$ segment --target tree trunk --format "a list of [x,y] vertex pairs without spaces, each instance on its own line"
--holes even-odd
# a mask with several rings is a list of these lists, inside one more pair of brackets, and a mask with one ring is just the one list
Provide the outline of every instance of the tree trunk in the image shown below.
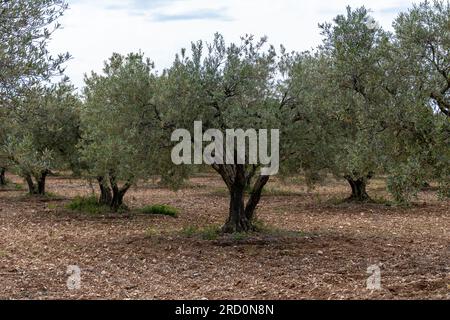
[[112,195],[112,191],[110,187],[108,185],[104,177],[100,176],[96,178],[99,184],[100,190],[99,204],[109,206],[111,205],[113,196]]
[[37,188],[33,180],[31,175],[27,174],[26,176],[25,174],[25,180],[28,186],[29,194],[32,195],[36,195],[37,193]]
[[229,216],[227,221],[221,230],[225,233],[248,232],[252,230],[251,220],[248,219],[245,213],[244,198],[244,187],[234,185],[230,191],[230,199]]
[[117,212],[123,205],[123,199],[126,193],[129,189],[131,187],[131,183],[127,182],[122,188],[119,188],[118,184],[117,184],[115,176],[112,174],[110,174],[110,182],[112,193],[112,197],[110,205],[111,209],[115,212]]
[[370,200],[370,198],[366,190],[367,182],[368,178],[360,178],[356,180],[350,177],[346,177],[346,179],[351,187],[352,191],[352,192],[351,196],[347,199],[350,201],[364,202]]
[[253,187],[251,194],[246,206],[245,210],[245,214],[248,220],[252,221],[254,218],[254,214],[257,206],[260,201],[262,195],[262,191],[265,186],[268,182],[270,178],[270,176],[260,176]]
[[123,200],[125,193],[126,192],[122,192],[119,188],[113,188],[113,195],[110,206],[113,211],[116,212],[123,206]]
[[37,191],[39,195],[45,195],[46,191],[46,178],[49,172],[50,171],[44,170],[46,171],[42,171],[40,176],[37,181]]
[[29,194],[32,195],[45,195],[46,189],[46,178],[49,172],[49,171],[45,170],[43,171],[42,171],[39,177],[35,178],[36,180],[36,184],[34,181],[32,175],[29,174],[25,175],[25,180],[28,186]]
[[254,231],[252,223],[254,219],[254,213],[261,198],[262,191],[264,187],[269,180],[269,176],[260,176],[254,186],[247,204],[245,204],[245,189],[248,183],[248,175],[245,174],[245,167],[242,165],[231,166],[219,165],[221,166],[213,166],[220,174],[227,185],[230,193],[230,197],[229,216],[225,224],[221,230],[225,233],[247,232]]
[[6,174],[6,169],[2,167],[0,167],[0,186],[6,186],[7,182],[6,181],[5,172]]

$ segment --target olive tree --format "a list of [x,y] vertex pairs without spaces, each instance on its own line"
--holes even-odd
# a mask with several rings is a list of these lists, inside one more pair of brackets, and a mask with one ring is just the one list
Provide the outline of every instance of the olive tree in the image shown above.
[[124,55],[115,54],[106,62],[102,74],[93,73],[85,79],[86,85],[84,92],[85,102],[83,106],[81,115],[82,123],[82,141],[80,148],[82,159],[87,166],[90,174],[95,176],[98,181],[100,189],[100,203],[110,206],[112,210],[117,211],[123,204],[123,199],[127,191],[138,181],[155,173],[163,153],[159,148],[162,131],[157,108],[158,77],[154,72],[153,63],[143,57],[143,53]]
[[[165,88],[164,99],[168,105],[163,108],[168,125],[174,128],[181,128],[189,131],[191,137],[195,136],[194,121],[202,121],[201,131],[206,133],[210,129],[217,129],[224,133],[229,129],[279,129],[276,113],[280,100],[274,89],[277,72],[277,61],[274,47],[268,46],[265,37],[256,42],[252,36],[246,36],[241,39],[241,43],[226,45],[222,35],[216,34],[213,43],[196,42],[192,44],[191,56],[187,55],[185,49],[176,59],[173,65],[164,75]],[[260,164],[252,164],[248,161],[236,161],[232,164],[225,160],[226,154],[217,150],[211,154],[218,160],[210,165],[220,175],[228,189],[230,197],[228,218],[223,228],[225,233],[246,232],[254,229],[253,224],[256,208],[260,200],[263,189],[271,177],[262,173]],[[245,198],[245,190],[250,190],[247,202]],[[234,149],[228,151],[236,156],[236,143]],[[214,144],[219,137],[210,137]]]
[[408,11],[400,14],[394,23],[396,43],[399,49],[398,62],[407,65],[408,72],[403,79],[409,81],[410,88],[422,92],[444,114],[450,117],[450,1],[434,1],[426,1],[414,6]]
[[[288,95],[294,103],[291,111],[296,122],[292,129],[303,137],[294,140],[293,149],[301,150],[299,164],[306,165],[314,171],[326,169],[348,181],[352,189],[350,200],[364,201],[370,199],[365,186],[375,174],[386,174],[388,178],[388,188],[397,201],[408,201],[427,179],[440,179],[444,187],[449,168],[448,163],[448,120],[435,112],[433,106],[436,102],[432,97],[429,90],[417,80],[418,68],[404,57],[411,53],[398,41],[393,41],[392,35],[383,31],[372,19],[364,7],[354,10],[347,8],[347,14],[338,16],[333,23],[321,25],[325,39],[314,56],[301,56],[291,63]],[[300,142],[305,140],[308,130],[302,130],[305,121],[310,132],[317,136],[309,153],[303,153]],[[302,158],[302,153],[311,155]]]
[[[319,67],[314,86],[310,88],[315,99],[310,100],[316,107],[310,111],[319,113],[322,119],[316,128],[325,133],[317,133],[325,139],[321,147],[328,156],[325,164],[320,164],[334,174],[347,180],[352,190],[350,200],[365,201],[369,199],[366,189],[367,184],[374,175],[384,170],[389,141],[392,137],[387,129],[385,121],[393,104],[393,97],[386,86],[386,66],[390,53],[390,36],[377,25],[364,7],[353,10],[348,6],[346,14],[337,16],[333,24],[327,23],[320,25],[324,39],[323,45],[318,48],[318,61]],[[293,72],[303,71],[301,67]],[[302,74],[295,76],[301,79]],[[296,82],[302,84],[303,80]],[[306,94],[304,89],[301,93]]]
[[327,84],[327,75],[329,71],[329,58],[320,52],[288,53],[284,52],[279,65],[281,79],[277,85],[277,89],[282,99],[277,115],[283,129],[281,133],[283,142],[280,150],[283,161],[281,172],[285,177],[294,174],[301,174],[305,176],[307,184],[312,187],[328,173],[333,159],[341,146],[335,141],[337,128],[331,116],[326,97],[330,97],[334,94],[333,87]]
[[60,27],[57,21],[68,7],[64,0],[0,0],[0,106],[4,107],[9,105],[22,91],[62,73],[62,65],[69,57],[68,53],[53,57],[48,52],[47,46],[52,33]]
[[450,7],[449,2],[439,1],[430,2],[426,1],[399,15],[394,23],[395,31],[393,46],[393,60],[388,77],[394,93],[402,97],[405,102],[401,109],[395,135],[398,141],[396,148],[397,153],[402,155],[400,159],[394,163],[389,171],[388,187],[398,201],[406,202],[422,188],[425,182],[438,181],[443,195],[449,195],[450,185],[450,127],[449,114],[450,99]]
[[80,100],[74,93],[73,86],[65,81],[48,87],[36,87],[28,91],[27,95],[17,100],[13,110],[8,119],[9,125],[7,137],[2,151],[7,155],[10,168],[27,181],[30,194],[45,195],[46,176],[53,170],[70,168],[71,164],[77,156],[76,146],[79,138],[79,114]]
[[[0,134],[0,146],[3,145],[6,132],[7,123],[9,115],[6,110],[18,104],[23,97],[34,87],[48,81],[54,76],[60,76],[63,72],[63,63],[69,59],[69,54],[65,53],[54,57],[49,54],[47,47],[51,36],[60,26],[57,21],[67,8],[67,3],[62,0],[0,0],[0,122],[2,126]],[[0,186],[6,182],[5,178],[6,164],[5,158],[0,152]]]

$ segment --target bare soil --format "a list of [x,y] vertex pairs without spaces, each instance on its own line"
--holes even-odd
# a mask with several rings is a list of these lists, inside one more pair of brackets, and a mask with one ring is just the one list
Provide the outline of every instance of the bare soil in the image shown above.
[[[137,214],[135,210],[125,214],[93,215],[71,212],[64,207],[76,195],[90,195],[92,187],[84,180],[55,177],[49,179],[48,190],[62,199],[29,198],[25,191],[14,188],[0,190],[0,298],[5,299],[449,299],[450,201],[439,201],[433,190],[422,192],[412,207],[400,207],[383,204],[349,204],[336,201],[349,195],[346,182],[331,181],[311,192],[300,182],[271,182],[258,210],[258,219],[277,232],[239,237],[224,236],[211,241],[182,232],[192,225],[201,228],[224,223],[228,207],[228,198],[220,178],[213,175],[193,178],[188,187],[176,192],[161,188],[152,183],[136,187],[130,191],[125,200],[132,210],[151,204],[166,204],[180,209],[179,218]],[[366,289],[367,270],[370,265],[379,265],[381,272],[381,290]],[[81,270],[81,289],[68,290],[66,273],[69,265],[78,265]],[[376,198],[387,197],[382,181],[374,181],[369,187],[369,193]],[[23,183],[18,177],[8,176],[16,183]]]

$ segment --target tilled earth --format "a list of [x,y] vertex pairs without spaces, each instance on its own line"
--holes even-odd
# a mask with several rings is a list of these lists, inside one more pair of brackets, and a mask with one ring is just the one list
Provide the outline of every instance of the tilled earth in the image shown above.
[[[449,271],[450,201],[438,201],[434,191],[422,192],[416,202],[409,208],[374,204],[346,204],[334,200],[345,198],[348,186],[334,180],[311,192],[300,184],[275,182],[270,185],[258,209],[258,218],[272,230],[264,234],[238,237],[220,237],[214,240],[205,240],[198,235],[189,236],[184,230],[194,227],[202,228],[223,223],[226,217],[228,201],[224,186],[216,176],[200,176],[191,180],[188,187],[176,192],[150,184],[137,186],[127,195],[126,202],[132,210],[151,204],[168,204],[181,210],[178,218],[131,213],[101,216],[69,212],[64,206],[77,195],[90,195],[93,186],[83,180],[53,177],[48,181],[48,190],[62,197],[56,200],[25,197],[25,191],[14,188],[0,190],[0,298],[5,299],[449,299],[450,285]],[[367,290],[368,268],[375,265],[380,268],[381,276],[381,290]],[[81,269],[81,282],[78,290],[69,290],[67,268],[74,265]],[[381,182],[374,182],[369,189],[371,196],[387,197]],[[20,178],[9,176],[12,181],[20,183]]]

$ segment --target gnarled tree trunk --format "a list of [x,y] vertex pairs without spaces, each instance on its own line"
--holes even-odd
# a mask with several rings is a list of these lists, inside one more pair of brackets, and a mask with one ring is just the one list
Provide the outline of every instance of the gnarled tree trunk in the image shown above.
[[366,189],[367,185],[367,183],[370,178],[361,178],[355,179],[349,176],[348,176],[346,177],[345,177],[351,187],[352,191],[352,192],[351,196],[347,199],[350,201],[363,202],[370,200],[370,198],[368,194]]
[[131,182],[127,182],[121,187],[119,187],[118,183],[115,176],[112,170],[109,174],[109,180],[102,176],[97,177],[100,189],[100,193],[99,204],[106,205],[110,207],[112,211],[117,212],[123,205],[123,200],[126,193],[131,186]]
[[99,184],[100,190],[99,204],[104,205],[110,206],[110,205],[112,201],[112,193],[111,189],[108,184],[108,183],[103,176],[96,177]]
[[115,181],[111,180],[111,183],[113,194],[112,200],[110,206],[113,211],[116,212],[123,206],[123,199],[126,193],[131,186],[131,184],[127,183],[121,188],[119,188]]
[[47,171],[43,171],[39,177],[37,179],[38,194],[41,195],[45,195],[46,191],[46,178],[49,172]]
[[261,198],[262,190],[269,180],[269,176],[260,176],[253,187],[248,202],[245,204],[245,190],[249,181],[248,174],[255,174],[253,173],[245,172],[245,166],[241,165],[217,165],[213,168],[221,175],[227,186],[230,194],[229,216],[225,224],[221,230],[225,233],[248,232],[255,230],[252,224],[254,218],[254,214],[257,206]]
[[263,189],[268,182],[270,178],[270,176],[260,176],[253,187],[251,194],[246,206],[245,211],[246,216],[250,221],[253,220],[255,211],[257,206],[260,201],[262,194]]
[[[247,232],[252,229],[251,222],[247,217],[245,213],[244,193],[246,184],[245,178],[241,174],[237,174],[234,178],[233,182],[229,188],[230,198],[229,212],[229,216],[227,221],[223,227],[223,232],[228,233],[243,232]],[[242,171],[238,169],[237,171]]]
[[0,167],[0,186],[5,186],[7,184],[6,179],[5,172],[6,174],[6,168]]
[[41,171],[40,175],[36,177],[35,176],[36,183],[33,179],[32,175],[30,174],[25,175],[25,180],[27,183],[30,196],[31,195],[45,195],[46,191],[46,179],[49,172],[48,170],[43,170],[45,171]]
[[29,194],[32,195],[36,195],[37,193],[37,189],[35,184],[31,176],[32,175],[27,174],[25,177],[25,180],[28,186]]

